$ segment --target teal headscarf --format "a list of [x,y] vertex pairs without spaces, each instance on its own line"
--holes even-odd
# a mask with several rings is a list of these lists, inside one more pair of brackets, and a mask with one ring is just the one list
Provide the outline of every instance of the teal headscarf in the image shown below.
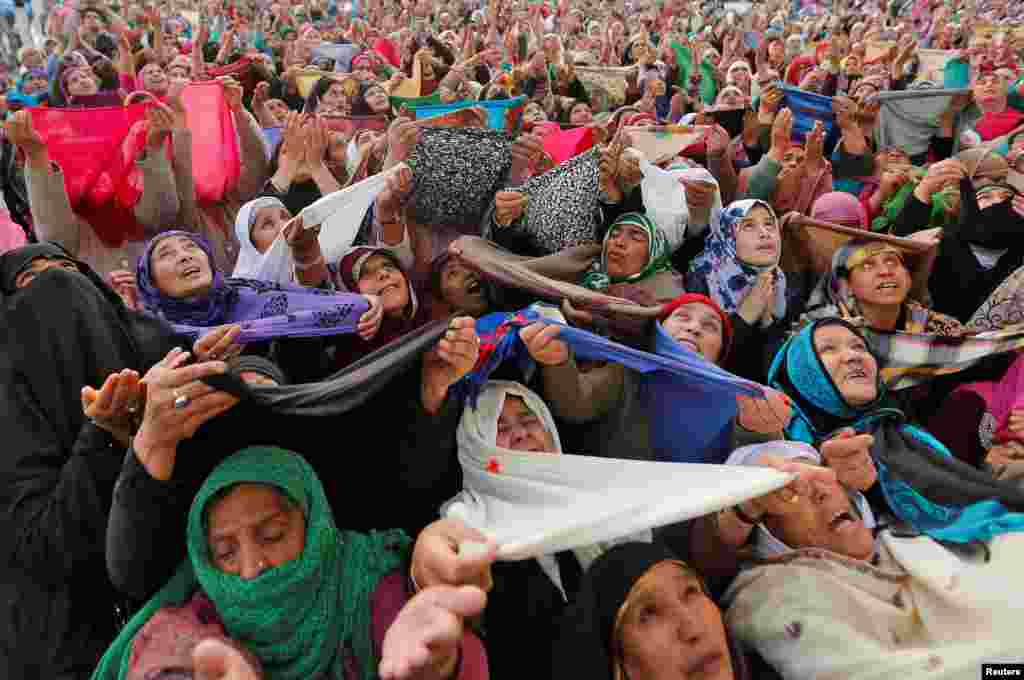
[[793,416],[785,431],[787,439],[819,446],[839,429],[848,427],[874,436],[871,454],[878,473],[878,482],[888,505],[896,516],[919,532],[941,541],[960,543],[988,540],[1002,533],[1024,531],[1024,514],[1007,508],[1024,509],[1024,493],[1011,484],[999,482],[988,473],[955,459],[944,445],[927,432],[908,423],[902,411],[885,405],[885,389],[879,384],[878,398],[870,404],[855,407],[847,403],[833,381],[815,349],[813,340],[816,329],[837,324],[861,338],[860,331],[845,321],[829,317],[809,324],[789,339],[776,355],[768,376],[768,385],[784,392],[793,399]]
[[[402,565],[408,555],[410,540],[401,531],[377,532],[367,535],[337,530],[321,483],[308,463],[297,454],[273,447],[249,447],[224,460],[206,479],[191,506],[187,527],[188,559],[181,564],[172,579],[133,617],[104,655],[92,680],[121,680],[127,675],[134,636],[160,608],[185,604],[199,588],[212,600],[229,636],[259,657],[267,680],[304,680],[323,677],[344,679],[345,653],[351,653],[363,679],[377,678],[377,663],[371,637],[371,597],[381,578]],[[220,571],[211,563],[205,521],[207,506],[221,491],[239,483],[259,483],[277,487],[302,509],[306,522],[305,546],[301,557],[274,568],[249,581]]]
[[[652,220],[642,213],[624,213],[610,226],[604,237],[600,263],[584,276],[583,286],[595,290],[606,290],[612,283],[634,282],[642,280],[661,272],[672,270],[671,259],[672,251],[667,236]],[[648,259],[642,270],[635,274],[621,279],[612,277],[608,274],[607,259],[608,244],[617,226],[631,225],[642,228],[648,235]]]

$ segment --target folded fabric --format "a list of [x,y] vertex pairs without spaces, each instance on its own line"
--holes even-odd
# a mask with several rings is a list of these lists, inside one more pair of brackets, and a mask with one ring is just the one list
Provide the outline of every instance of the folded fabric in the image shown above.
[[935,256],[935,248],[932,244],[914,239],[873,232],[814,219],[795,213],[789,213],[782,218],[784,238],[782,266],[785,271],[803,271],[809,269],[818,275],[826,275],[831,271],[833,257],[840,248],[854,239],[858,239],[890,244],[914,259],[928,260],[919,263],[914,269],[924,271],[923,281],[915,278],[911,294],[922,301],[927,291],[927,275]]
[[487,114],[488,125],[491,129],[500,130],[515,131],[518,127],[521,114],[526,102],[526,96],[522,96],[505,100],[479,101],[464,101],[445,104],[418,106],[415,110],[416,119],[428,118],[468,108],[482,108]]
[[396,111],[400,111],[404,108],[409,110],[409,112],[414,113],[421,107],[432,106],[441,104],[440,93],[436,92],[430,95],[421,97],[406,97],[394,95],[390,96],[389,100],[391,105]]
[[626,76],[632,70],[628,68],[595,66],[583,66],[577,65],[575,68],[578,79],[583,86],[594,105],[596,110],[603,111],[614,111],[625,104],[627,88]]
[[630,138],[630,146],[641,151],[649,162],[657,165],[671,160],[689,148],[702,143],[710,128],[702,126],[668,125],[666,126],[652,126],[641,128],[626,128]]
[[[305,228],[322,225],[318,239],[322,255],[328,263],[336,264],[354,243],[369,207],[393,175],[405,166],[400,164],[386,172],[378,173],[358,183],[324,196],[300,212]],[[279,233],[265,253],[252,255],[251,261],[246,261],[244,275],[238,272],[243,263],[240,255],[234,275],[283,284],[291,283],[293,278],[294,262],[291,248],[285,240],[283,233]]]
[[386,114],[377,114],[364,116],[350,115],[333,115],[323,118],[329,130],[340,132],[347,137],[353,135],[355,132],[363,130],[373,130],[382,132],[386,131],[388,124],[388,120]]
[[[465,490],[441,509],[444,516],[459,519],[487,534],[497,543],[499,560],[521,560],[611,541],[631,534],[704,515],[774,491],[789,482],[792,476],[767,468],[670,463],[612,459],[569,454],[523,453],[491,445],[487,424],[496,422],[504,401],[506,383],[492,382],[474,407],[465,409],[457,434]],[[544,404],[530,392],[528,406],[546,420],[553,432],[554,424]],[[521,388],[510,393],[518,396],[528,391]]]
[[732,421],[737,414],[736,395],[764,397],[761,386],[727,372],[674,342],[659,327],[654,354],[629,347],[590,332],[553,321],[536,306],[512,314],[496,313],[478,319],[476,327],[481,342],[479,358],[473,371],[455,385],[455,392],[473,406],[493,371],[506,361],[515,361],[526,376],[532,373],[534,363],[517,330],[532,323],[539,322],[560,327],[559,338],[567,343],[577,358],[618,363],[642,374],[642,397],[650,415],[652,447],[660,460],[686,463],[701,459],[709,448],[719,449],[724,434],[731,433]]
[[645,160],[640,163],[642,173],[641,190],[646,213],[665,234],[672,252],[681,246],[686,238],[702,234],[706,231],[710,223],[717,223],[721,216],[722,209],[720,192],[716,191],[707,215],[699,214],[691,215],[687,204],[683,180],[704,182],[718,187],[718,182],[710,172],[701,167],[690,168],[674,167],[666,171]]
[[328,59],[334,61],[334,71],[347,73],[351,71],[351,64],[353,57],[362,50],[359,46],[351,44],[323,44],[312,49],[312,53],[314,57]]
[[407,160],[413,174],[413,195],[410,207],[410,217],[417,223],[430,226],[478,227],[495,194],[503,184],[511,166],[511,136],[500,130],[472,128],[442,128],[424,127],[420,133],[420,138]]
[[662,306],[643,306],[629,300],[604,294],[575,284],[601,255],[601,245],[595,243],[568,248],[553,255],[531,258],[518,255],[502,249],[483,237],[464,236],[454,241],[453,248],[459,251],[461,261],[500,285],[525,291],[542,299],[554,302],[570,301],[575,307],[609,315],[640,319],[655,319],[661,312]]
[[596,147],[544,173],[531,178],[521,186],[507,189],[526,195],[528,199],[524,214],[509,225],[485,225],[494,230],[495,237],[500,239],[501,232],[511,232],[526,242],[533,254],[552,254],[570,247],[597,240],[602,213],[599,203],[600,190],[599,153]]
[[926,49],[922,48],[915,51],[919,60],[918,74],[915,80],[931,82],[940,87],[951,87],[945,83],[946,64],[957,55],[955,50]]
[[802,142],[813,128],[816,121],[822,122],[827,139],[833,135],[836,129],[836,121],[832,106],[832,98],[818,94],[801,90],[795,87],[784,85],[783,89],[783,106],[789,109],[793,115],[793,139]]
[[[970,90],[960,89],[934,89],[926,90],[886,91],[878,94],[877,99],[881,105],[876,129],[878,148],[900,147],[910,156],[920,155],[928,152],[932,138],[939,132],[941,114],[948,109],[954,96],[965,94],[969,94]],[[964,125],[962,117],[958,117],[953,137],[958,140]]]
[[555,131],[543,136],[543,147],[553,161],[557,165],[577,156],[591,148],[595,143],[594,129],[589,127],[581,127],[572,129]]
[[309,96],[317,82],[328,73],[319,69],[309,68],[302,68],[295,76],[297,89],[300,96],[305,99]]
[[447,319],[431,323],[416,329],[391,342],[322,381],[312,383],[281,386],[261,386],[254,388],[240,379],[237,375],[230,373],[204,378],[205,383],[270,410],[280,416],[317,417],[339,416],[364,404],[386,387],[392,379],[404,374],[419,361],[424,352],[432,348],[448,329]]
[[241,158],[238,137],[233,114],[228,106],[223,86],[215,82],[192,83],[183,89],[181,98],[186,112],[186,121],[192,136],[192,159],[196,198],[201,203],[218,203],[223,201],[226,195],[236,187],[241,173]]

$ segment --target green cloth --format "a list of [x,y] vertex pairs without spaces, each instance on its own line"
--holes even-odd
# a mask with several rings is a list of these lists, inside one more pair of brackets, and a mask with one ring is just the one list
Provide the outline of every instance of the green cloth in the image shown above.
[[394,110],[399,111],[404,107],[408,108],[410,113],[415,113],[417,108],[442,104],[439,91],[427,96],[417,97],[403,97],[393,96],[389,97],[390,103]]
[[905,183],[886,201],[882,207],[882,213],[872,221],[871,226],[872,231],[889,233],[894,223],[902,212],[905,205],[908,199],[912,194],[916,186],[916,182],[911,181]]
[[[659,273],[672,270],[671,258],[672,254],[667,235],[649,218],[641,213],[632,212],[623,214],[611,225],[605,234],[600,261],[584,276],[583,286],[593,290],[606,290],[609,285],[626,282],[637,282]],[[613,278],[608,275],[607,260],[608,243],[619,225],[633,225],[641,228],[648,234],[648,256],[646,264],[640,272],[624,278]]]
[[[676,85],[684,92],[689,92],[689,82],[695,68],[694,57],[694,52],[692,48],[683,46],[674,41],[671,45],[676,54],[678,67]],[[717,84],[714,77],[715,67],[710,62],[703,60],[699,65],[701,76],[699,91],[701,100],[706,104],[713,104],[717,96]]]
[[[409,552],[410,540],[401,531],[377,532],[367,535],[337,530],[321,483],[308,463],[297,454],[273,447],[249,447],[224,460],[205,480],[190,509],[187,528],[188,559],[181,564],[172,579],[132,618],[105,654],[92,678],[96,680],[123,680],[127,675],[134,637],[147,621],[163,607],[183,605],[200,587],[213,602],[229,636],[244,645],[260,659],[267,680],[303,680],[326,677],[343,680],[345,667],[341,649],[352,650],[356,666],[365,680],[377,678],[377,664],[371,637],[371,597],[381,578],[402,565]],[[305,546],[301,557],[274,568],[249,581],[220,571],[210,561],[205,522],[206,506],[220,491],[242,482],[268,484],[283,490],[303,511],[306,522]]]

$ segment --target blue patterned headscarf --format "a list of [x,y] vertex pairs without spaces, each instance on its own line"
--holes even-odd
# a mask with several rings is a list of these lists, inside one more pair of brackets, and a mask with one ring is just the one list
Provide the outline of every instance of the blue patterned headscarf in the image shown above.
[[938,540],[962,543],[989,539],[999,534],[1024,530],[1024,493],[1013,485],[998,481],[986,471],[975,468],[954,458],[946,447],[928,432],[908,423],[902,411],[884,406],[885,394],[880,382],[878,400],[857,408],[848,404],[835,384],[814,347],[814,334],[820,327],[842,325],[860,338],[860,332],[844,320],[829,318],[809,324],[789,339],[776,355],[768,376],[768,385],[784,392],[793,399],[793,416],[785,431],[786,438],[818,447],[843,427],[873,435],[874,441],[870,452],[878,473],[878,482],[889,508],[901,520],[920,532]]
[[769,204],[761,200],[747,199],[733,202],[722,211],[718,220],[712,220],[710,232],[707,237],[705,248],[692,262],[690,272],[703,277],[707,282],[709,295],[727,314],[735,313],[746,296],[756,284],[758,275],[765,271],[774,270],[776,298],[772,312],[775,321],[784,318],[786,310],[786,277],[778,267],[778,262],[769,266],[755,266],[742,261],[737,254],[736,237],[736,227],[757,205],[767,209],[777,224],[778,219]]
[[[152,239],[137,264],[136,277],[140,301],[148,311],[170,323],[175,330],[192,339],[198,338],[205,330],[219,325],[239,323],[242,327],[239,343],[255,342],[280,337],[310,337],[342,334],[355,332],[360,316],[370,308],[365,296],[240,278],[229,278],[213,266],[213,254],[209,243],[200,235],[182,231],[167,231]],[[165,238],[183,236],[195,242],[205,254],[214,274],[210,291],[204,295],[190,298],[173,298],[160,290],[153,275],[151,258],[156,246]]]

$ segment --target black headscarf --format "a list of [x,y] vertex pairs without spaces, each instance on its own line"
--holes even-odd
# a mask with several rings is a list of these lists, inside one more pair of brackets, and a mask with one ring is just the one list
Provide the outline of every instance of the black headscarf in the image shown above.
[[[85,420],[80,401],[80,390],[86,385],[98,388],[110,374],[128,368],[144,373],[179,342],[167,326],[153,317],[127,309],[118,295],[85,263],[76,260],[56,244],[43,243],[25,246],[0,256],[0,280],[3,286],[2,324],[7,332],[3,349],[10,361],[11,381],[25,386],[34,403],[24,407],[41,409],[47,422],[53,427],[65,451],[70,451]],[[58,269],[50,269],[40,274],[25,288],[18,290],[13,283],[17,276],[29,263],[41,257],[68,259],[77,265],[79,273]]]
[[4,297],[14,295],[17,291],[16,278],[34,261],[40,259],[49,259],[74,261],[70,254],[57,244],[49,242],[30,244],[7,252],[0,256],[0,292]]
[[978,207],[977,192],[969,180],[965,178],[961,182],[961,217],[957,233],[962,240],[981,247],[995,249],[1015,249],[1020,247],[1021,237],[1024,232],[1024,219],[1013,210],[1012,198],[1020,193],[1014,186],[1006,183],[997,183],[985,186],[986,190],[1004,189],[1011,192],[1011,198],[983,209]]
[[[613,638],[616,619],[619,611],[636,582],[653,567],[665,561],[679,562],[679,558],[661,543],[626,543],[613,547],[594,562],[583,577],[577,597],[562,618],[560,634],[553,650],[552,678],[580,677],[589,680],[613,680]],[[734,673],[737,680],[746,677],[746,667],[742,655],[736,651],[730,639]]]

